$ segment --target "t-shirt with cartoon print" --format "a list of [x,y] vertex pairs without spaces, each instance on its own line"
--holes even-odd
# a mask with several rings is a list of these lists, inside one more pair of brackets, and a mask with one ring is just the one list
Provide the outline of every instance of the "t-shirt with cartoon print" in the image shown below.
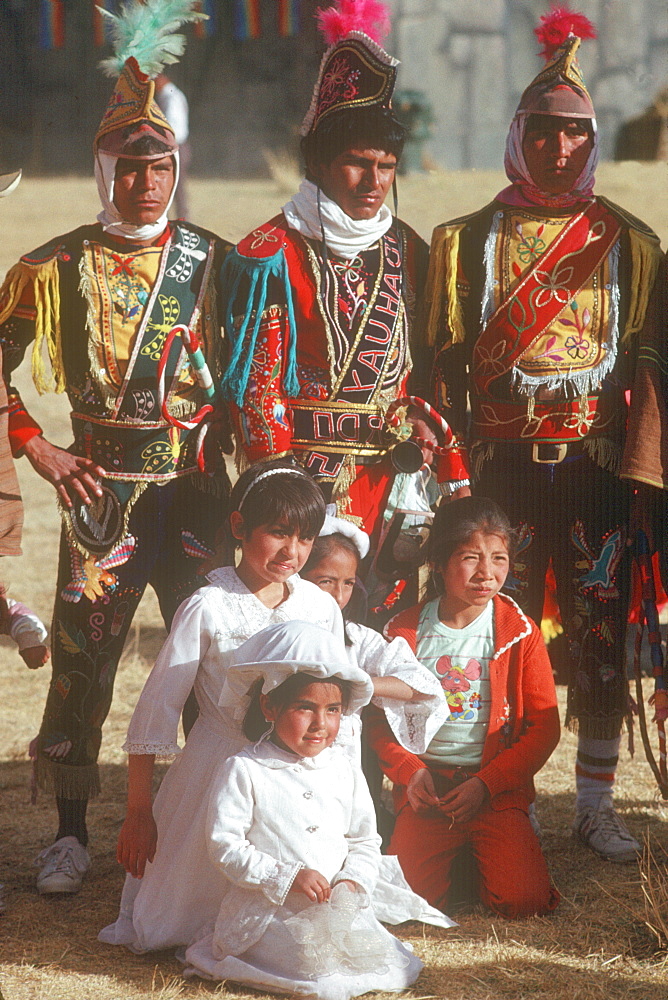
[[478,617],[463,629],[451,629],[438,618],[439,598],[425,604],[420,615],[417,639],[417,658],[440,680],[450,711],[447,719],[436,734],[422,756],[424,760],[446,767],[480,768],[490,716],[490,694],[489,663],[494,651],[494,622],[493,601],[489,602]]

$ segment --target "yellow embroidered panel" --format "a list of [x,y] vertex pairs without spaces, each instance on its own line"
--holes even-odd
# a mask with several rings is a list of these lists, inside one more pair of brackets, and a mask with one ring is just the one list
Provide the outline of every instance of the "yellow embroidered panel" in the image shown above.
[[100,373],[105,381],[119,390],[124,378],[144,312],[157,278],[164,246],[137,248],[127,252],[119,252],[95,243],[90,243],[85,247],[84,260],[88,281],[89,331],[95,347]]
[[[557,271],[545,276],[545,296],[556,297],[564,306],[556,319],[543,331],[536,330],[537,337],[514,366],[521,382],[537,386],[587,378],[596,380],[596,370],[600,368],[602,378],[613,358],[608,356],[609,350],[615,351],[616,343],[610,344],[610,266],[608,257],[590,277],[582,288],[573,288],[571,270],[566,253]],[[495,308],[508,297],[529,267],[535,264],[568,222],[568,218],[543,218],[509,211],[505,213],[497,238],[495,261]]]

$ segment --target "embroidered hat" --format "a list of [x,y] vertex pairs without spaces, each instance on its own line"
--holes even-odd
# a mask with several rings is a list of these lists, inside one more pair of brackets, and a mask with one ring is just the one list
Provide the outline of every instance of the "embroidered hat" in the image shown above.
[[373,695],[373,685],[370,677],[362,670],[351,663],[342,640],[324,628],[302,621],[289,621],[267,627],[244,642],[234,651],[219,700],[219,706],[235,707],[237,717],[243,717],[250,701],[250,692],[257,680],[262,679],[262,693],[267,694],[296,673],[308,673],[316,679],[338,678],[350,682],[352,689],[349,703],[344,714],[351,714],[368,703]]
[[302,137],[315,131],[322,121],[341,111],[374,107],[391,108],[391,100],[395,84],[398,61],[383,49],[379,41],[389,33],[390,23],[388,9],[378,0],[338,0],[335,5],[319,12],[317,17],[320,28],[329,46],[322,59],[310,106],[301,128]]
[[541,18],[541,25],[535,29],[535,34],[543,46],[542,54],[548,62],[524,91],[517,109],[516,115],[541,114],[572,118],[595,119],[594,107],[577,60],[577,52],[583,39],[596,37],[596,31],[593,25],[584,15],[571,11],[566,7],[553,7],[551,11]]
[[176,63],[185,49],[185,37],[177,31],[185,23],[202,19],[207,16],[194,10],[197,0],[133,0],[123,6],[119,14],[114,14],[101,7],[97,8],[110,22],[114,55],[100,63],[100,68],[109,76],[119,76],[95,137],[94,149],[118,157],[148,160],[159,159],[178,150],[173,130],[155,100],[155,78],[166,65]]

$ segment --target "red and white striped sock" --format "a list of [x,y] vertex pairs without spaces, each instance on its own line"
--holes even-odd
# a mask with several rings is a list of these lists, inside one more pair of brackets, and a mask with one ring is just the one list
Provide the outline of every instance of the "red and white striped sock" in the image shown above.
[[576,812],[580,813],[589,807],[598,810],[601,806],[612,807],[612,797],[620,743],[620,737],[610,740],[599,740],[587,738],[580,735],[578,739],[578,747],[576,761]]

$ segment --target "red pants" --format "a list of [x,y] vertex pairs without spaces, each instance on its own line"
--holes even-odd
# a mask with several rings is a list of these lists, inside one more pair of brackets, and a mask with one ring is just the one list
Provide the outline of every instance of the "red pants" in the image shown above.
[[466,843],[470,844],[476,861],[480,879],[479,892],[480,900],[493,911],[507,918],[517,918],[545,914],[556,908],[560,898],[558,891],[551,883],[546,863],[538,841],[526,813],[517,807],[496,811],[487,805],[472,821],[449,828],[450,817],[436,810],[417,814],[408,803],[399,813],[388,853],[397,855],[406,878],[412,889],[436,907],[445,910],[447,894],[451,883],[451,867],[454,857]]

